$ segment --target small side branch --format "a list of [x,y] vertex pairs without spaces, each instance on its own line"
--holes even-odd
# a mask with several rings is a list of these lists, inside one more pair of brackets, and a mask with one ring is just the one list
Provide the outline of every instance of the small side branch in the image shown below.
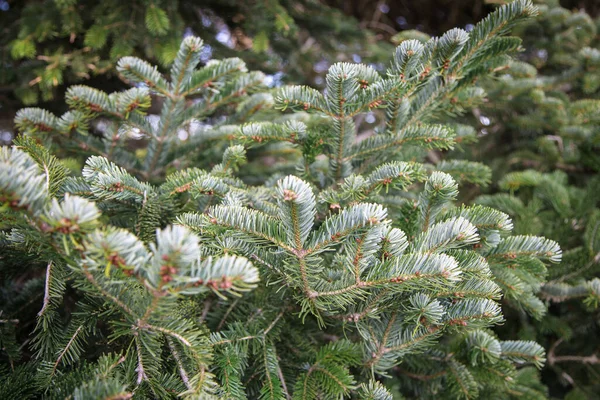
[[38,317],[42,317],[46,310],[49,305],[50,299],[50,282],[52,270],[52,265],[53,267],[52,261],[50,261],[47,266],[46,272],[45,287],[44,293],[43,304],[41,310],[37,313]]
[[572,356],[574,355],[556,356],[555,353],[556,349],[563,341],[562,337],[552,344],[548,352],[547,356],[548,364],[552,366],[557,363],[568,362],[575,362],[592,365],[600,364],[600,358],[595,354],[587,356]]
[[135,338],[135,342],[138,362],[138,366],[136,367],[137,377],[137,384],[140,385],[143,381],[148,379],[143,365],[143,359],[141,350],[141,346],[138,335],[136,333]]
[[80,325],[76,330],[75,332],[63,350],[60,354],[53,366],[50,376],[54,376],[59,365],[64,356],[68,351],[75,341],[77,337],[83,328],[83,325]]
[[179,372],[182,379],[188,390],[193,390],[193,388],[189,382],[189,378],[181,360],[181,358],[171,338],[167,336],[167,342],[173,356],[178,366]]

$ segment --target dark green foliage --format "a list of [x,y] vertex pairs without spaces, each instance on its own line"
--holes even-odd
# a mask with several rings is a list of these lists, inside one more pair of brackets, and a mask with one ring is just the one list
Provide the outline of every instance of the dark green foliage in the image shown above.
[[[507,337],[535,339],[549,349],[548,380],[554,393],[562,396],[571,390],[572,396],[594,397],[600,388],[598,382],[597,341],[588,339],[598,335],[600,249],[598,240],[600,177],[599,139],[600,121],[600,52],[598,32],[600,21],[581,11],[571,11],[560,7],[556,1],[539,1],[540,15],[514,30],[522,39],[525,49],[517,60],[509,61],[500,78],[484,83],[491,102],[481,105],[477,114],[487,138],[482,141],[483,147],[493,151],[479,150],[479,155],[493,166],[498,192],[476,198],[475,202],[498,209],[511,215],[518,234],[541,234],[560,243],[565,251],[562,264],[546,270],[539,265],[530,265],[530,271],[547,275],[548,282],[530,292],[531,306],[549,305],[550,313],[540,320],[531,320],[523,315],[513,315],[503,330]],[[511,291],[503,287],[507,301],[512,301]],[[532,295],[536,293],[539,300],[534,301]]]
[[[211,54],[219,58],[239,56],[242,51],[248,64],[270,73],[285,73],[295,80],[311,80],[312,63],[323,59],[334,60],[340,43],[355,51],[367,53],[366,44],[374,42],[370,33],[359,28],[358,22],[335,9],[314,1],[288,1],[270,0],[266,2],[222,1],[204,1],[200,4],[194,1],[137,0],[126,2],[117,1],[67,0],[62,1],[44,0],[28,2],[10,2],[6,10],[0,10],[0,24],[3,28],[0,44],[2,51],[0,71],[0,85],[10,90],[9,100],[14,104],[34,105],[54,99],[66,86],[84,81],[92,81],[108,86],[119,87],[114,79],[118,60],[123,56],[137,55],[160,65],[161,70],[167,70],[175,60],[181,39],[188,32],[203,37],[210,45],[203,54],[203,61],[209,60]],[[378,52],[370,50],[371,56],[378,57]]]

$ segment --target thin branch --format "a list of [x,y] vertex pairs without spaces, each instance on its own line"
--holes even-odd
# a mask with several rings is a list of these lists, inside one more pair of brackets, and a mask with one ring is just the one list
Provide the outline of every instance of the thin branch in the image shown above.
[[270,372],[268,367],[267,348],[266,346],[263,346],[263,360],[265,364],[265,376],[270,389],[271,394],[274,391],[273,382],[271,378]]
[[66,353],[72,345],[80,332],[83,328],[85,326],[81,325],[80,325],[75,332],[63,350],[54,364],[50,376],[54,376],[60,362]]
[[141,329],[152,330],[171,336],[175,338],[182,343],[188,347],[193,347],[191,343],[184,337],[176,332],[162,327],[157,326],[144,323],[142,323],[138,325]]
[[216,329],[218,332],[222,328],[224,324],[226,319],[232,311],[239,301],[239,298],[238,298],[230,305],[223,316]]
[[412,279],[419,278],[428,278],[445,277],[445,272],[441,272],[436,274],[417,274],[394,277],[390,277],[378,280],[370,281],[360,281],[352,285],[340,289],[324,292],[311,292],[311,297],[313,298],[327,296],[331,296],[338,295],[353,291],[353,290],[363,288],[379,285],[386,284],[400,284]]
[[139,337],[136,331],[135,338],[136,349],[138,361],[138,365],[135,370],[138,374],[137,375],[137,384],[140,385],[143,380],[147,380],[148,379],[144,369],[143,364],[141,348],[139,341]]
[[205,320],[212,305],[212,298],[207,298],[204,303],[204,307],[198,322],[201,323]]
[[287,309],[282,310],[276,317],[266,329],[260,333],[256,335],[251,335],[235,339],[226,339],[218,341],[213,343],[213,346],[221,345],[239,341],[251,340],[260,338],[264,338],[276,324],[277,322],[283,315]]
[[52,261],[50,261],[47,266],[46,273],[45,288],[44,292],[43,305],[41,309],[38,313],[38,317],[44,316],[43,315],[49,305],[50,301],[50,283],[52,267]]
[[286,310],[285,308],[284,310],[280,312],[268,327],[264,330],[263,334],[265,337],[276,324],[278,321],[283,315]]
[[576,362],[586,364],[600,364],[600,358],[595,354],[588,356],[572,356],[568,355],[564,356],[556,356],[555,353],[556,348],[564,341],[560,338],[550,346],[547,356],[548,364],[553,365],[557,363],[566,362]]
[[397,312],[394,312],[391,316],[388,322],[388,325],[385,330],[380,343],[378,343],[377,350],[372,357],[366,364],[369,367],[371,367],[377,363],[380,358],[384,355],[387,349],[386,349],[385,345],[387,341],[389,334],[390,336],[391,329],[397,317]]
[[557,356],[552,359],[553,360],[548,362],[552,365],[555,363],[566,362],[577,362],[585,364],[600,364],[600,357],[599,359],[595,353],[590,356]]
[[428,375],[413,373],[398,366],[397,367],[393,368],[401,374],[409,377],[413,379],[416,379],[422,381],[428,381],[437,378],[446,374],[446,371],[442,371],[437,373]]
[[89,282],[103,295],[111,300],[116,304],[124,311],[132,316],[136,314],[125,304],[117,298],[103,289],[98,283],[93,276],[89,271],[86,265],[84,265],[84,273]]
[[[291,400],[291,397],[287,388],[286,382],[283,375],[279,362],[277,365],[277,373],[279,378],[285,395],[287,400]],[[273,347],[273,351],[276,358],[279,360],[278,356],[277,355],[275,347]]]
[[181,361],[181,358],[175,347],[173,342],[171,338],[167,337],[166,339],[169,347],[174,358],[175,359],[178,366],[179,372],[182,379],[182,380],[188,389],[189,390],[193,390],[193,388],[189,382],[189,378],[187,373]]

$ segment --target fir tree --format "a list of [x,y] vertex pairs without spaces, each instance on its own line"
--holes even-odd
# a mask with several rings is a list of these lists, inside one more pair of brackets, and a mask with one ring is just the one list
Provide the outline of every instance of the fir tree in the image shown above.
[[[600,296],[600,256],[599,225],[600,161],[598,154],[600,68],[599,21],[582,11],[573,12],[560,7],[557,1],[542,1],[539,16],[516,28],[514,33],[522,37],[526,50],[515,60],[508,63],[500,78],[484,83],[490,101],[481,105],[476,114],[486,135],[475,155],[490,161],[498,181],[498,193],[478,197],[475,202],[506,212],[515,222],[515,232],[521,234],[541,234],[560,243],[565,250],[563,262],[548,271],[548,282],[536,289],[537,295],[546,305],[532,319],[522,315],[510,316],[505,330],[507,337],[537,340],[550,350],[547,381],[555,393],[570,393],[571,398],[593,398],[598,391],[598,351],[596,342],[587,339],[598,335],[598,307]],[[523,287],[501,285],[508,301],[523,296]],[[547,305],[551,311],[541,318]]]
[[[324,92],[301,86],[284,87],[273,96],[276,109],[296,111],[263,121],[249,119],[257,109],[268,103],[268,93],[242,97],[235,112],[226,105],[252,88],[259,89],[260,76],[240,71],[240,60],[214,62],[196,70],[201,41],[191,36],[183,41],[168,78],[144,61],[127,56],[118,63],[123,78],[142,86],[110,95],[87,87],[73,87],[66,98],[73,109],[59,118],[41,109],[24,109],[16,118],[22,134],[12,148],[0,148],[0,199],[2,203],[2,272],[7,283],[0,332],[7,366],[0,387],[6,392],[19,397],[78,398],[294,398],[303,399],[348,397],[390,399],[393,393],[429,398],[545,397],[536,372],[545,362],[545,350],[533,341],[502,341],[489,329],[503,320],[499,302],[507,278],[525,293],[511,300],[519,307],[533,311],[539,305],[532,293],[545,282],[545,265],[561,260],[559,244],[539,236],[512,235],[513,224],[507,214],[488,207],[456,205],[459,185],[487,183],[490,171],[481,164],[463,161],[423,164],[429,150],[445,150],[473,136],[468,126],[438,124],[478,103],[484,93],[471,83],[505,61],[508,53],[518,48],[520,40],[501,35],[537,11],[528,1],[517,1],[499,9],[467,32],[458,28],[422,44],[414,40],[400,44],[384,77],[366,65],[341,63],[329,68]],[[36,139],[70,152],[75,143],[89,155],[80,176],[71,176],[69,169]],[[382,109],[376,130],[367,133],[356,128],[365,114]],[[148,146],[133,152],[122,139],[141,136]],[[142,115],[150,105],[150,93],[162,101],[156,117]],[[42,305],[32,319],[20,311],[28,300]],[[31,331],[23,321],[35,322],[31,341],[20,350],[21,337]],[[26,284],[15,285],[25,262],[30,275]],[[100,135],[91,132],[102,121]],[[221,153],[221,162],[214,163],[214,154]]]

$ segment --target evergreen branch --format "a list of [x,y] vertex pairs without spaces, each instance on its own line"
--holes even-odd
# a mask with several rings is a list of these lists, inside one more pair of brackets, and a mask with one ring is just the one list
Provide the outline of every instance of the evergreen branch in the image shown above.
[[254,71],[237,77],[236,77],[225,85],[217,94],[206,100],[206,106],[207,110],[214,110],[230,102],[235,100],[261,86],[264,80],[264,73]]
[[307,135],[307,128],[304,123],[296,121],[287,121],[282,124],[276,124],[269,122],[256,122],[243,125],[240,129],[239,136],[241,140],[245,142],[261,144],[266,141],[287,141],[293,143],[298,143],[305,139]]
[[434,224],[428,230],[424,232],[413,242],[413,246],[416,251],[425,252],[438,252],[454,248],[459,248],[479,241],[479,236],[476,227],[469,221],[461,217],[458,217]]
[[200,61],[200,52],[203,46],[203,42],[199,37],[189,36],[183,40],[181,44],[170,71],[171,79],[171,84],[170,88],[176,96],[180,96],[185,87],[191,79],[192,72]]
[[425,51],[425,46],[415,39],[413,39],[404,41],[395,49],[394,56],[391,67],[388,71],[388,75],[398,76],[400,79],[409,80],[420,73],[418,69],[422,61],[421,60]]
[[546,360],[545,355],[545,351],[542,346],[532,341],[501,341],[502,351],[502,356],[504,357],[520,363],[531,362],[539,368],[542,367]]
[[198,168],[190,168],[167,175],[166,182],[161,185],[161,192],[166,193],[170,196],[177,195],[175,194],[188,192],[191,188],[194,181],[205,177],[209,174],[207,172]]
[[265,329],[258,333],[253,335],[248,335],[241,337],[236,337],[229,339],[223,339],[221,334],[217,334],[213,335],[211,342],[212,346],[217,346],[221,345],[228,344],[240,341],[245,341],[257,339],[264,339],[272,329],[276,326],[277,322],[281,319],[287,310],[283,310],[285,311],[281,311]]
[[42,317],[44,314],[50,303],[50,290],[52,271],[52,261],[49,261],[46,270],[46,274],[44,291],[43,304],[41,309],[38,313],[38,317]]
[[45,132],[59,131],[59,122],[55,115],[45,110],[38,108],[23,108],[16,113],[15,120],[15,125],[19,130],[20,132],[33,134],[39,132]]
[[51,373],[50,371],[49,377],[52,378],[56,373],[58,367],[64,356],[68,353],[71,348],[76,342],[77,337],[81,331],[84,327],[83,325],[80,325],[71,337],[66,345],[60,353],[57,359],[52,366]]
[[349,342],[345,340],[339,340],[321,347],[317,353],[313,364],[297,379],[293,398],[305,399],[318,397],[319,392],[330,398],[337,398],[345,395],[356,386],[353,376],[349,372],[346,366],[356,365],[360,361],[356,354],[358,349]]
[[[491,181],[491,177],[492,173],[490,168],[481,163],[462,160],[443,160],[435,166],[436,170],[447,173],[453,177],[459,184],[466,183],[471,183],[482,186],[488,185]],[[458,136],[455,140],[458,142]]]
[[561,262],[562,251],[557,243],[551,240],[534,236],[512,236],[504,239],[491,251],[490,256],[495,259],[513,259],[519,256],[532,256],[543,259],[546,259],[554,263]]
[[110,300],[120,308],[127,314],[132,317],[135,317],[136,314],[124,303],[116,297],[111,294],[101,287],[101,286],[94,277],[88,270],[87,266],[84,263],[83,268],[84,275],[87,279],[98,291],[102,296]]
[[265,240],[292,253],[294,252],[294,247],[287,245],[285,232],[280,221],[257,210],[253,210],[237,206],[216,206],[208,209],[208,215],[202,215],[191,213],[185,213],[177,217],[177,222],[180,224],[202,232],[207,231],[210,226],[219,226],[243,233],[257,239]]
[[349,155],[344,158],[344,160],[364,159],[366,157],[378,152],[405,145],[417,145],[425,148],[442,149],[447,149],[452,148],[454,141],[454,135],[452,131],[445,127],[440,125],[424,125],[420,126],[409,126],[403,129],[399,133],[392,135],[378,135],[370,137],[355,145],[353,147]]
[[85,179],[90,185],[91,190],[96,198],[103,200],[118,200],[133,201],[141,205],[147,196],[155,193],[155,190],[149,184],[140,182],[132,176],[124,169],[102,157],[92,156],[87,161],[82,173]]
[[513,228],[513,224],[508,215],[501,212],[490,207],[481,206],[477,205],[469,207],[463,205],[462,207],[449,210],[440,218],[443,219],[460,216],[470,221],[481,233],[485,233],[487,231],[495,231],[510,232]]
[[339,289],[323,292],[315,291],[310,293],[311,298],[325,297],[330,296],[336,296],[351,292],[355,292],[360,293],[364,288],[375,287],[386,287],[393,291],[401,291],[406,287],[410,285],[413,280],[423,280],[423,285],[434,285],[437,280],[457,281],[460,273],[455,260],[445,254],[425,253],[421,254],[417,253],[414,253],[399,257],[376,266],[369,270],[365,280],[361,279],[353,284]]
[[150,88],[166,97],[171,97],[171,94],[168,89],[168,84],[165,78],[158,71],[157,67],[152,65],[145,61],[134,57],[122,57],[117,64],[117,71],[119,71],[123,78],[134,83],[147,85]]
[[76,85],[69,88],[66,95],[66,100],[68,105],[86,115],[92,116],[102,114],[117,118],[118,119],[124,119],[124,116],[116,110],[114,99],[104,92],[93,88],[81,85]]
[[64,181],[68,173],[66,167],[44,147],[40,145],[30,136],[19,136],[14,141],[16,147],[30,155],[43,170],[45,174],[46,179],[45,183],[46,189],[50,195],[56,194]]
[[228,58],[227,59],[217,60],[211,60],[201,69],[193,73],[185,91],[181,94],[185,96],[193,94],[198,91],[218,86],[221,80],[226,77],[241,72],[247,72],[245,64],[240,58]]
[[188,374],[185,369],[181,360],[181,357],[177,351],[173,342],[171,338],[167,337],[166,339],[170,350],[177,364],[181,378],[188,390],[193,390],[193,388],[190,384]]
[[345,150],[352,141],[353,137],[349,132],[354,130],[354,126],[353,122],[342,115],[342,116],[335,120],[334,125],[335,129],[338,133],[337,137],[335,138],[337,142],[337,147],[334,158],[332,160],[332,165],[335,169],[335,180],[338,181],[344,176],[344,158]]
[[385,185],[387,189],[390,186],[397,189],[403,190],[416,181],[421,181],[425,179],[425,174],[421,164],[401,162],[390,162],[377,167],[367,178],[368,183],[371,185],[365,192],[367,196],[378,187]]
[[[599,87],[592,71],[600,61],[598,49],[586,48],[570,58],[583,33],[588,47],[595,31],[593,20],[561,11],[556,14],[568,30],[545,61],[568,65],[560,77],[546,78],[524,62],[509,62],[509,53],[520,49],[520,39],[498,36],[536,11],[528,0],[518,0],[497,10],[470,33],[457,28],[431,40],[421,33],[403,32],[386,77],[366,64],[336,63],[328,70],[324,92],[301,86],[283,87],[274,95],[265,90],[265,74],[249,71],[239,58],[211,61],[199,69],[202,41],[195,37],[184,38],[166,79],[153,64],[131,57],[122,58],[117,67],[121,77],[137,87],[112,94],[77,85],[66,93],[70,110],[59,118],[41,109],[25,109],[16,116],[19,130],[52,145],[68,156],[64,166],[29,136],[17,139],[18,148],[0,148],[0,274],[9,278],[2,292],[8,302],[0,319],[0,341],[10,363],[0,369],[0,391],[13,397],[66,396],[81,398],[169,397],[236,398],[357,398],[390,400],[388,387],[400,382],[397,393],[409,397],[467,398],[545,395],[536,370],[523,364],[542,366],[546,354],[535,342],[500,341],[490,328],[503,321],[499,299],[519,313],[541,319],[548,301],[579,297],[589,309],[600,304],[600,279],[575,282],[576,272],[592,276],[599,257],[594,178],[585,190],[570,185],[588,182],[587,172],[594,170],[593,139],[598,100],[576,100],[577,93],[592,93]],[[541,127],[549,134],[538,141],[550,167],[582,159],[588,167],[553,173],[515,171],[500,181],[500,188],[519,194],[480,197],[476,206],[456,206],[458,183],[488,184],[492,173],[482,164],[436,156],[437,152],[476,140],[476,129],[458,124],[434,125],[474,107],[484,135],[516,127],[532,132]],[[158,49],[164,65],[175,53],[168,32],[173,11],[151,2],[142,7],[142,18],[153,37],[165,36]],[[568,239],[578,247],[565,253],[566,271],[554,270],[548,283],[546,263],[559,261],[562,253],[556,242],[536,236],[512,236],[510,214],[518,234],[537,230],[558,238],[574,229],[584,235]],[[32,338],[37,362],[21,355],[22,329],[29,326],[26,309],[43,297]],[[543,320],[531,325],[566,338],[580,314],[568,318]],[[98,21],[83,41],[96,51],[106,46],[112,22]],[[295,33],[284,6],[263,7],[285,34]],[[551,365],[596,364],[596,356],[555,356],[552,347],[548,357]],[[64,57],[42,55],[49,77],[60,72],[58,64],[77,60],[70,53]],[[57,313],[66,285],[71,283],[80,302]],[[109,338],[111,355],[95,351],[88,335]],[[71,15],[77,9],[61,3],[53,5],[55,15]],[[276,108],[302,112],[276,117],[265,110],[274,102]],[[82,154],[88,158],[81,178],[71,177]],[[268,30],[256,33],[256,49],[267,46]],[[35,40],[27,31],[15,46],[20,53],[29,51],[22,43]],[[153,95],[160,96],[159,115],[148,115]],[[511,101],[492,111],[495,96],[510,96]],[[570,105],[558,84],[573,83]],[[512,101],[528,103],[513,116]],[[125,44],[122,37],[113,44],[112,56]],[[474,80],[502,71],[497,80]],[[34,270],[46,266],[46,283]],[[19,267],[31,264],[32,272],[24,275]],[[580,172],[575,181],[565,172]],[[490,103],[482,102],[486,87]],[[526,149],[515,160],[530,156]]]
[[302,252],[304,243],[311,231],[316,214],[316,201],[311,188],[307,183],[294,176],[288,176],[278,182],[277,192],[278,202],[279,216],[286,234],[288,245],[295,248],[296,252]]
[[0,147],[0,199],[2,205],[17,209],[22,208],[26,209],[35,214],[39,214],[48,200],[49,194],[45,185],[46,177],[32,158],[24,152],[15,148],[4,147]]
[[167,137],[172,128],[173,118],[177,115],[176,110],[180,109],[183,105],[183,100],[178,97],[173,99],[169,98],[164,103],[161,113],[161,117],[158,132],[154,135],[155,143],[154,142],[155,148],[148,152],[148,155],[146,159],[146,172],[153,171],[156,169],[157,165],[163,154],[163,149],[167,140]]
[[421,212],[422,229],[424,231],[428,230],[433,220],[445,205],[456,198],[458,192],[456,183],[451,176],[442,172],[434,171],[426,182],[423,192],[420,195],[419,207]]
[[330,116],[335,115],[327,109],[325,99],[321,93],[315,89],[304,86],[285,86],[279,90],[275,98],[275,108],[285,111],[288,107],[292,107],[292,109],[300,108],[305,111],[310,111],[312,110],[320,112]]
[[479,393],[477,385],[472,375],[465,366],[453,360],[448,363],[449,368],[449,372],[448,376],[453,378],[452,383],[454,383],[453,386],[457,388],[461,398],[469,399],[477,397]]
[[371,84],[364,80],[362,80],[363,86],[367,86],[363,92],[358,93],[356,102],[361,106],[350,114],[350,116],[354,116],[362,112],[371,110],[371,109],[380,107],[380,105],[394,97],[400,97],[405,95],[408,89],[404,81],[399,81],[395,79],[383,79]]
[[137,333],[134,333],[134,339],[136,348],[137,362],[136,373],[137,371],[137,385],[139,386],[143,381],[148,380],[148,378],[145,372],[144,363],[143,361],[141,345],[139,337]]
[[336,215],[331,216],[325,220],[318,230],[314,231],[307,247],[306,254],[312,254],[322,251],[331,245],[338,242],[349,235],[362,229],[383,222],[387,216],[387,211],[380,205],[368,203],[361,203],[346,208]]
[[416,97],[411,103],[410,116],[403,125],[404,129],[414,125],[418,125],[420,121],[426,118],[427,113],[433,113],[439,105],[439,104],[451,90],[452,86],[445,83],[440,76],[433,75],[428,81],[422,90],[418,92]]
[[[267,345],[263,346],[263,358],[265,366],[265,374],[267,385],[263,386],[261,399],[265,399],[268,398],[273,400],[276,398],[281,398],[284,394],[280,392],[281,388],[280,387],[273,377],[271,377],[271,372],[269,367],[275,360],[270,360],[269,354],[267,351]],[[266,392],[264,391],[266,386]]]
[[469,61],[477,52],[481,51],[490,39],[505,32],[521,20],[537,15],[537,10],[532,4],[530,0],[518,0],[501,7],[489,15],[475,26],[465,47],[459,56],[459,60],[452,71],[459,71],[465,63]]

